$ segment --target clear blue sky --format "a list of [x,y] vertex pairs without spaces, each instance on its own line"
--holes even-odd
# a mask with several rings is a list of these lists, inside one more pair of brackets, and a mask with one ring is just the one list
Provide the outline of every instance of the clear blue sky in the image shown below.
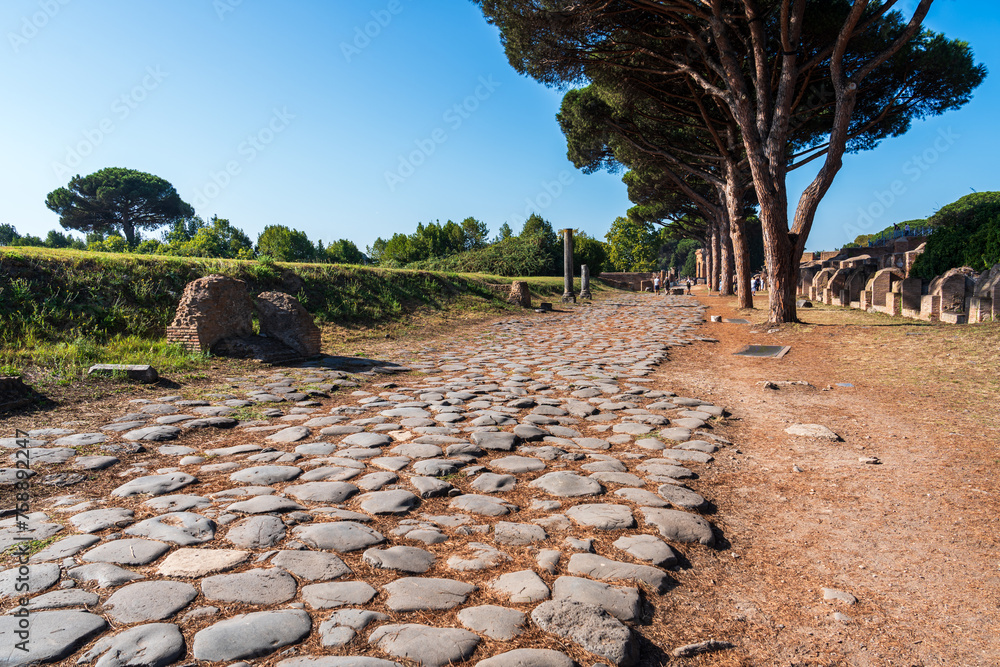
[[[74,176],[114,165],[150,172],[169,180],[202,217],[223,216],[255,238],[267,224],[285,224],[324,242],[346,237],[363,249],[377,237],[412,232],[418,222],[475,217],[487,223],[492,235],[507,221],[517,231],[527,214],[537,211],[557,228],[575,227],[600,238],[629,205],[619,174],[582,175],[565,159],[565,143],[554,117],[562,94],[517,75],[507,63],[497,35],[472,3],[461,0],[429,3],[412,0],[270,2],[243,0],[100,0],[5,0],[0,7],[0,88],[5,92],[0,107],[0,222],[39,236],[58,226],[57,216],[44,207],[45,195]],[[808,247],[826,250],[902,219],[921,218],[968,192],[999,189],[994,161],[999,148],[996,110],[1000,105],[1000,8],[991,0],[937,0],[927,25],[973,44],[977,58],[994,72],[965,109],[917,124],[908,136],[886,142],[876,151],[850,157],[820,210]],[[808,178],[798,174],[789,180],[794,199]],[[869,222],[859,211],[879,214],[879,203],[887,209]],[[887,199],[895,181],[903,195]],[[920,167],[911,160],[926,153]]]

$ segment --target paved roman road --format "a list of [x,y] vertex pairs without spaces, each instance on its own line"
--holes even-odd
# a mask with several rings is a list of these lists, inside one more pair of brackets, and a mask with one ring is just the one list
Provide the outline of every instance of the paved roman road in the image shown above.
[[[33,430],[28,448],[36,486],[60,474],[67,494],[35,503],[24,527],[9,513],[0,522],[0,549],[17,548],[21,537],[52,542],[32,555],[28,567],[0,572],[0,666],[38,661],[111,666],[247,660],[262,657],[284,667],[385,666],[404,658],[429,667],[465,662],[490,667],[572,665],[568,654],[538,645],[560,646],[593,662],[623,665],[636,661],[645,603],[656,607],[674,584],[670,571],[684,552],[711,547],[719,535],[699,513],[709,505],[697,491],[697,473],[727,441],[712,435],[711,422],[724,407],[669,392],[648,377],[673,347],[697,341],[705,309],[689,297],[626,294],[544,316],[511,317],[482,332],[434,346],[417,346],[384,363],[329,357],[297,367],[263,369],[256,376],[230,379],[228,394],[133,400],[128,413],[89,434],[55,426]],[[0,439],[2,494],[12,498],[18,442]],[[110,496],[88,495],[86,478],[115,479]],[[147,451],[125,463],[118,458],[141,447]],[[29,652],[17,648],[26,623]],[[226,446],[206,446],[208,432]],[[251,409],[263,418],[239,422]]]

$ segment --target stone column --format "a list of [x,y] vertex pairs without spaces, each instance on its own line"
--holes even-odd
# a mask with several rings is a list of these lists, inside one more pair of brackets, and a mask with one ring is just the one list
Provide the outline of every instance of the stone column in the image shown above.
[[590,279],[589,267],[586,265],[581,265],[581,291],[579,295],[581,300],[591,300],[592,296],[589,285]]
[[573,285],[573,232],[571,228],[562,230],[564,242],[564,293],[562,297],[562,303],[576,303],[576,298]]

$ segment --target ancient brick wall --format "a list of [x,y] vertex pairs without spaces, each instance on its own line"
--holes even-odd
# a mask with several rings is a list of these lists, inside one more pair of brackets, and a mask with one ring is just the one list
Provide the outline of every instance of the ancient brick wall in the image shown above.
[[186,286],[173,321],[167,329],[167,339],[193,350],[208,350],[216,343],[226,337],[251,335],[252,331],[253,302],[250,298],[245,281],[214,274],[193,281]]

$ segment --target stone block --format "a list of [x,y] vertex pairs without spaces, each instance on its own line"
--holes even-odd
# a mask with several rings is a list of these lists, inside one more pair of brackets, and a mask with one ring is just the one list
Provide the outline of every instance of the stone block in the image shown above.
[[931,321],[938,321],[940,318],[940,304],[941,302],[940,295],[929,294],[921,297],[920,319]]
[[259,294],[256,300],[261,336],[277,339],[303,356],[312,356],[320,353],[321,345],[321,334],[312,317],[295,297],[279,292],[267,292]]
[[88,375],[108,376],[112,376],[118,373],[123,373],[130,379],[143,383],[151,383],[156,382],[159,378],[158,371],[149,365],[106,364],[95,364],[89,368]]

